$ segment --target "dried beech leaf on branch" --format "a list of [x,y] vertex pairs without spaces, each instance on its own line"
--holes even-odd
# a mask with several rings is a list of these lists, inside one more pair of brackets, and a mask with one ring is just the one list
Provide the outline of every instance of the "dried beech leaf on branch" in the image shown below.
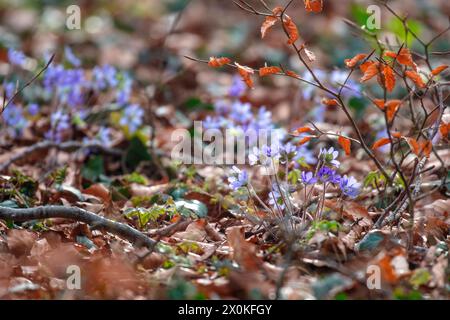
[[210,57],[208,64],[209,66],[214,67],[220,67],[225,65],[231,63],[231,61],[229,58],[225,57]]
[[322,104],[329,107],[338,106],[339,104],[339,102],[335,99],[333,99],[323,98],[321,101]]
[[402,48],[398,54],[396,52],[388,51],[385,52],[384,55],[395,59],[401,64],[408,66],[409,66],[415,69],[415,64],[413,60],[412,61],[412,56],[409,49],[407,48]]
[[352,58],[348,59],[345,59],[344,62],[348,68],[352,68],[356,66],[357,63],[365,58],[366,58],[367,55],[365,54],[358,54]]
[[308,132],[313,132],[313,129],[309,127],[305,126],[306,127],[301,127],[295,130],[296,135],[297,134],[300,134]]
[[294,44],[299,38],[299,34],[297,26],[295,24],[290,17],[286,15],[283,20],[283,24],[288,34],[289,38],[287,43],[290,45]]
[[291,70],[287,70],[285,73],[287,76],[296,78],[300,78],[300,76],[298,74]]
[[360,80],[360,82],[364,82],[369,80],[378,75],[380,71],[379,68],[379,63],[374,61],[367,61],[360,65],[360,67],[361,71],[365,74],[363,76]]
[[390,139],[388,138],[382,138],[378,140],[373,144],[372,149],[375,150],[382,146],[383,146],[390,143]]
[[383,67],[383,82],[384,86],[388,92],[390,92],[394,89],[396,80],[395,77],[394,71],[393,70],[390,66],[386,65],[384,66]]
[[314,136],[307,136],[303,138],[297,143],[298,146],[299,144],[299,146],[304,144],[310,141]]
[[243,80],[249,88],[253,88],[253,82],[251,78],[251,76],[254,72],[254,70],[253,69],[246,66],[243,66],[236,62],[235,63],[236,67],[237,65],[239,75],[240,75]]
[[270,66],[266,67],[263,67],[259,69],[259,75],[262,77],[269,75],[280,73],[282,72],[281,68],[276,66]]
[[305,8],[307,12],[311,12],[320,13],[323,9],[323,0],[304,0]]
[[387,117],[388,121],[390,122],[393,120],[396,113],[402,102],[401,100],[395,99],[394,100],[390,100],[386,102],[385,106],[385,110]]
[[439,130],[442,137],[445,138],[447,137],[450,131],[450,123],[444,123],[440,125]]
[[424,88],[425,87],[425,83],[423,81],[421,77],[418,73],[414,71],[408,71],[410,70],[406,71],[405,72],[405,76],[412,80],[415,84],[416,86],[420,88]]
[[316,60],[316,56],[315,56],[314,52],[311,51],[307,49],[306,45],[304,44],[303,43],[300,49],[301,52],[303,50],[305,54],[310,62],[314,62]]
[[338,142],[341,146],[345,152],[347,154],[345,155],[350,155],[351,151],[351,140],[343,136],[339,136],[338,138]]
[[434,77],[435,76],[439,74],[445,70],[450,66],[447,65],[443,65],[439,66],[432,70],[431,73]]
[[273,15],[271,16],[267,16],[265,19],[265,20],[261,26],[261,38],[264,38],[269,30],[271,28],[276,24],[279,19],[278,15],[283,11],[283,8],[281,7],[277,7],[272,10]]
[[412,138],[406,138],[407,141],[410,147],[412,152],[417,156],[420,156],[421,152],[422,153],[428,158],[430,156],[432,149],[432,143],[430,140],[426,140],[422,142],[418,142],[416,139]]

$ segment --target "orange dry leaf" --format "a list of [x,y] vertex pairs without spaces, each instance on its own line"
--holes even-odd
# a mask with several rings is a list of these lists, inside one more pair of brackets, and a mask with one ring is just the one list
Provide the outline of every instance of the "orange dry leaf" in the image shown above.
[[290,45],[295,43],[299,38],[299,33],[297,27],[290,17],[289,16],[285,16],[283,23],[286,30],[289,36],[289,39],[287,43]]
[[357,54],[357,55],[350,59],[345,59],[344,61],[347,67],[352,68],[360,61],[364,59],[367,55],[365,54]]
[[279,18],[278,19],[278,15],[282,12],[283,8],[279,7],[277,7],[272,10],[273,14],[272,16],[267,16],[261,27],[261,36],[263,39],[266,35],[269,29],[275,25]]
[[231,62],[232,61],[228,58],[226,57],[220,57],[218,58],[214,57],[210,57],[210,59],[208,63],[209,66],[214,67],[220,67],[227,64]]
[[432,70],[431,73],[434,77],[435,76],[439,74],[443,71],[448,68],[448,65],[443,65],[439,66]]
[[309,127],[305,126],[306,127],[301,127],[295,130],[295,133],[299,134],[308,132],[312,132],[314,130]]
[[273,74],[276,74],[282,72],[281,68],[280,68],[276,66],[270,66],[268,67],[263,67],[259,69],[259,74],[261,77]]
[[375,105],[381,109],[382,110],[386,109],[385,108],[385,101],[382,99],[374,99],[373,101]]
[[388,57],[394,58],[401,64],[415,68],[415,65],[412,59],[411,53],[410,52],[408,48],[402,48],[398,54],[394,52],[390,51],[387,51],[383,54],[386,56],[390,56]]
[[343,136],[339,136],[338,141],[338,142],[344,150],[346,154],[346,155],[350,155],[351,149],[351,141],[347,138]]
[[235,65],[239,68],[238,69],[239,74],[243,80],[249,88],[253,88],[253,82],[250,75],[254,73],[254,70],[246,66],[243,66],[236,62],[235,61]]
[[323,105],[331,107],[339,105],[339,102],[335,99],[331,99],[323,98],[321,101]]
[[429,158],[432,150],[432,144],[431,140],[427,140],[421,144],[421,149],[424,154],[427,158]]
[[378,140],[373,144],[372,149],[374,150],[382,146],[390,143],[390,139],[388,138],[382,138]]
[[323,7],[323,0],[304,0],[305,5],[305,9],[309,12],[313,12],[318,13],[322,11]]
[[446,137],[447,137],[450,131],[450,123],[445,123],[440,125],[439,129],[441,136],[445,138]]
[[293,71],[289,70],[285,72],[286,75],[292,77],[296,78],[300,78],[300,76],[296,73]]
[[388,92],[390,92],[394,89],[395,85],[395,76],[393,70],[390,66],[386,65],[383,67],[384,85],[385,87]]
[[314,136],[309,136],[305,137],[298,142],[297,145],[299,145],[299,146],[304,144],[310,141],[313,137]]
[[361,64],[360,68],[363,73],[364,71],[364,74],[362,78],[361,77],[360,82],[364,82],[369,80],[375,76],[379,73],[379,64],[378,62],[370,61],[366,61],[365,63]]
[[412,138],[407,138],[407,141],[410,147],[414,154],[419,155],[420,151],[420,147],[419,144],[416,139]]
[[406,76],[412,80],[419,88],[424,88],[425,86],[425,84],[420,76],[417,72],[413,71],[405,71],[405,76]]
[[402,102],[403,101],[395,99],[393,100],[389,100],[385,105],[385,109],[388,120],[388,121],[392,121],[398,109]]

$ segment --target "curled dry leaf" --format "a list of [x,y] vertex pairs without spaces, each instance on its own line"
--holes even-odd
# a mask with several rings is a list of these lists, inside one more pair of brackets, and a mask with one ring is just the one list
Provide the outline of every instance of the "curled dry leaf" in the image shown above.
[[231,63],[231,61],[229,58],[225,57],[217,57],[219,58],[214,57],[210,57],[208,64],[209,66],[214,67],[220,67],[225,65]]
[[298,146],[299,144],[299,146],[304,144],[310,141],[314,136],[307,136],[303,138],[297,143]]
[[304,0],[305,8],[307,12],[311,12],[320,13],[323,9],[323,0]]
[[360,82],[364,82],[369,80],[378,75],[380,71],[379,68],[379,63],[374,61],[367,61],[362,64],[361,63],[360,69],[364,74],[362,78],[361,77]]
[[414,82],[416,86],[420,88],[424,88],[425,87],[425,83],[423,81],[421,77],[417,72],[408,70],[409,71],[405,71],[405,76],[412,80]]
[[109,190],[103,184],[97,183],[99,184],[94,184],[92,185],[88,188],[83,191],[83,193],[88,194],[101,199],[102,200],[104,204],[108,204],[111,202],[111,198]]
[[352,68],[356,66],[357,63],[365,58],[366,58],[367,55],[365,54],[358,54],[352,58],[348,59],[345,59],[344,62],[348,68]]
[[415,68],[415,64],[413,60],[412,61],[412,56],[410,50],[407,48],[402,48],[398,54],[396,52],[388,51],[385,52],[384,55],[395,59],[401,64]]
[[243,66],[236,62],[235,63],[238,69],[238,72],[242,79],[249,88],[253,88],[253,82],[251,78],[251,74],[255,73],[253,69],[246,66]]
[[262,77],[269,75],[280,73],[282,72],[281,68],[276,66],[270,66],[266,67],[263,67],[259,69],[259,75]]
[[444,123],[440,125],[439,130],[442,137],[446,138],[448,135],[450,131],[450,123]]
[[308,132],[313,132],[313,129],[309,128],[311,127],[304,126],[306,127],[301,127],[295,130],[296,135],[297,134],[300,134]]
[[287,70],[285,73],[287,76],[296,78],[300,78],[300,76],[298,74],[291,70]]
[[351,151],[351,140],[343,136],[339,136],[338,138],[338,142],[341,146],[345,152],[346,155],[350,155]]
[[390,100],[386,102],[385,106],[385,110],[388,121],[390,122],[393,120],[396,113],[402,102],[401,100],[393,99],[395,100]]
[[261,26],[261,38],[264,38],[271,27],[273,27],[279,19],[278,15],[283,11],[283,8],[281,7],[277,7],[272,10],[273,15],[271,16],[267,16],[265,19],[265,20]]
[[323,98],[321,101],[322,104],[326,106],[331,107],[338,106],[339,104],[339,102],[335,99],[333,99]]
[[296,25],[289,16],[286,15],[284,18],[283,23],[284,26],[286,31],[288,34],[289,38],[287,43],[290,45],[294,44],[299,38],[299,34],[298,29]]
[[395,75],[393,70],[390,66],[386,65],[384,65],[382,75],[383,73],[383,82],[384,86],[388,92],[390,92],[394,89],[395,85]]
[[382,146],[390,143],[390,139],[388,138],[382,138],[378,140],[373,144],[372,149],[375,150]]
[[439,66],[432,70],[431,73],[434,77],[435,76],[439,74],[445,70],[450,66],[447,65],[443,65]]

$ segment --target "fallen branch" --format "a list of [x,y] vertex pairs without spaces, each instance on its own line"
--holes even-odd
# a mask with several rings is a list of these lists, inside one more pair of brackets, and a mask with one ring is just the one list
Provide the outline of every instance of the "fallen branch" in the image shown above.
[[97,229],[102,229],[127,240],[139,247],[147,247],[152,251],[157,242],[140,232],[126,224],[110,220],[93,213],[77,207],[53,206],[38,206],[40,207],[28,208],[14,208],[0,207],[0,219],[5,220],[10,220],[18,222],[41,219],[56,218],[63,218],[83,222],[88,224]]
[[76,141],[69,141],[61,143],[57,143],[52,141],[44,141],[35,144],[27,148],[21,152],[13,156],[7,161],[0,165],[0,172],[4,171],[11,165],[16,162],[29,156],[35,152],[44,150],[54,148],[61,151],[67,151],[79,149],[94,149],[106,154],[121,156],[123,152],[117,149],[111,148],[105,146],[99,142],[89,142],[85,143]]

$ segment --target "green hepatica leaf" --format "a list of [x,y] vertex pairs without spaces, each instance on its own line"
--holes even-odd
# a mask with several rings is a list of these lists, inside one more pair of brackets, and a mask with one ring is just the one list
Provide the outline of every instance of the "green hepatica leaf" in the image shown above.
[[139,164],[142,161],[147,161],[151,160],[151,157],[147,150],[147,148],[143,142],[142,141],[142,140],[135,136],[131,139],[129,148],[128,148],[126,156],[126,163],[128,167],[134,170]]
[[315,297],[318,299],[323,299],[332,293],[336,294],[340,291],[344,290],[348,287],[352,285],[353,281],[350,279],[338,273],[334,273],[330,275],[313,283],[312,287],[314,292]]
[[364,237],[354,248],[358,251],[371,251],[378,247],[382,242],[385,238],[384,234],[381,231],[377,230],[373,230],[364,236]]
[[202,218],[207,216],[208,210],[205,204],[197,200],[176,200],[175,203],[177,209],[182,215],[187,217],[190,216],[194,215],[196,217]]

